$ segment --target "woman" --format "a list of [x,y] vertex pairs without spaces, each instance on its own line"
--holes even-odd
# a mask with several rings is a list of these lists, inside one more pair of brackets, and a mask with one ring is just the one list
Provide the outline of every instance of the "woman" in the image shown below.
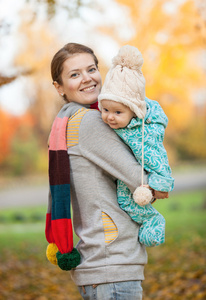
[[[98,68],[98,61],[92,50],[84,45],[69,43],[56,53],[51,64],[51,71],[54,86],[60,95],[65,98],[66,103],[61,110],[56,119],[56,125],[59,121],[66,120],[67,132],[65,140],[66,144],[66,151],[69,156],[70,168],[70,182],[65,179],[68,175],[69,169],[63,163],[61,168],[52,165],[53,159],[51,155],[50,160],[50,186],[52,197],[52,210],[55,210],[54,198],[58,198],[54,186],[71,188],[71,193],[73,212],[73,224],[75,232],[80,240],[76,247],[80,256],[76,267],[71,267],[71,277],[78,287],[83,299],[91,299],[104,300],[115,299],[128,300],[137,300],[142,299],[142,291],[141,282],[144,278],[144,266],[147,262],[147,254],[144,246],[137,241],[139,226],[117,205],[116,184],[117,179],[122,180],[133,193],[137,186],[141,184],[141,168],[129,149],[109,127],[102,121],[100,112],[94,109],[90,109],[91,105],[95,106],[101,87],[101,78]],[[56,239],[60,238],[62,231],[62,227],[57,225],[59,221],[61,226],[65,219],[63,215],[59,216],[56,208],[57,216],[53,218],[54,228],[49,238],[47,227],[47,240],[52,239],[52,234],[56,234]],[[52,144],[50,151],[53,155],[57,149],[61,155],[65,148],[60,141],[57,147]],[[50,138],[55,143],[59,139],[58,132],[55,128],[55,134],[51,133]],[[57,173],[61,173],[61,179],[53,180]],[[60,245],[62,241],[53,242]],[[148,178],[145,174],[145,183]],[[63,194],[66,194],[64,189]]]

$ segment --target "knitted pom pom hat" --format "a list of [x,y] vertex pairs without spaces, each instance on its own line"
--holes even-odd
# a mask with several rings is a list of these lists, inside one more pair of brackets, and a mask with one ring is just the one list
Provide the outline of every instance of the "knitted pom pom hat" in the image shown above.
[[100,94],[98,98],[100,112],[102,108],[101,101],[105,99],[112,100],[121,103],[129,107],[135,113],[138,118],[144,118],[146,113],[145,92],[145,79],[141,70],[143,63],[143,58],[140,51],[135,47],[127,45],[121,47],[117,55],[113,58],[112,62],[113,64],[106,77]]
[[101,112],[102,109],[101,100],[110,100],[118,102],[123,104],[130,108],[134,112],[138,118],[142,119],[142,182],[141,186],[136,189],[133,195],[133,198],[136,203],[142,206],[147,204],[151,202],[153,198],[151,191],[145,186],[143,182],[144,173],[144,118],[146,114],[145,89],[145,79],[141,70],[143,63],[143,58],[141,52],[135,47],[127,45],[121,47],[117,55],[112,60],[113,65],[107,74],[105,81],[100,94],[98,98],[99,108]]

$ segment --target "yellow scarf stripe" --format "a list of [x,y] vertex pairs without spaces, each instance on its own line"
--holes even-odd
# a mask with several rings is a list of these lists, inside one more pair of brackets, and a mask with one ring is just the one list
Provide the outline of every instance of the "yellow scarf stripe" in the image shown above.
[[103,225],[105,236],[105,243],[109,243],[113,241],[117,237],[118,233],[118,232],[117,228],[115,224],[111,218],[112,217],[108,216],[105,212],[102,212],[102,217]]
[[78,144],[79,138],[79,128],[82,118],[89,109],[81,108],[70,118],[69,119],[67,125],[66,139],[67,143],[67,148],[68,148],[77,144]]

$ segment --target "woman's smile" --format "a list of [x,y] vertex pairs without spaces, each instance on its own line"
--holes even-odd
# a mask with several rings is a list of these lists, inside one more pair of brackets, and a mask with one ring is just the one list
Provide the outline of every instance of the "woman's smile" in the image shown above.
[[86,92],[90,92],[94,90],[96,86],[97,85],[92,85],[92,86],[81,89],[81,91]]

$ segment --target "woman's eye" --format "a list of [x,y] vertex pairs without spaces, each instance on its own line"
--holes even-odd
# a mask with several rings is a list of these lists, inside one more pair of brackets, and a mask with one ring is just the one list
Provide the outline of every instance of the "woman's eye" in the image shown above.
[[78,76],[78,73],[74,73],[70,75],[72,76],[70,77],[74,77],[73,78]]
[[89,72],[95,72],[96,70],[96,68],[94,67],[90,69],[89,68]]

